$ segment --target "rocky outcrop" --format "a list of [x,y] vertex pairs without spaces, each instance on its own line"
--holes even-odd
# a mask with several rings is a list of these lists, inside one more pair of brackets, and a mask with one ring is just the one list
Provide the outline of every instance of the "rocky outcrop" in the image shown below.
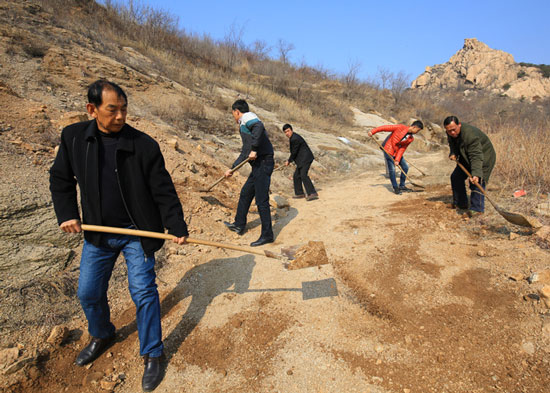
[[465,39],[463,48],[453,55],[447,63],[426,67],[426,71],[412,82],[412,88],[428,90],[435,89],[463,89],[467,91],[472,89],[487,90],[495,94],[504,95],[518,99],[523,98],[533,100],[550,97],[550,78],[544,77],[542,71],[537,67],[525,66],[515,62],[512,55],[503,51],[492,49],[475,38]]

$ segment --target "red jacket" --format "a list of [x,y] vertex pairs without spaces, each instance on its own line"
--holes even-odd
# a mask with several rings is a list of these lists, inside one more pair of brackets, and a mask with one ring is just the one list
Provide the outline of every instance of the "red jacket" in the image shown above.
[[409,126],[399,124],[397,125],[386,125],[375,128],[371,131],[373,135],[378,132],[392,132],[384,147],[387,152],[395,159],[393,160],[400,162],[403,155],[405,151],[408,146],[414,139],[413,135],[408,133]]

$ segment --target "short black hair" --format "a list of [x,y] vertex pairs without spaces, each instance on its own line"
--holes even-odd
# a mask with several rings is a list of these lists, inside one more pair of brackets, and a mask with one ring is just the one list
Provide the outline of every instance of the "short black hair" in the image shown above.
[[242,113],[246,113],[249,112],[249,108],[248,104],[245,100],[241,99],[239,99],[234,102],[232,106],[232,110],[238,110]]
[[89,86],[87,95],[88,99],[88,102],[93,104],[99,107],[102,103],[102,93],[105,89],[114,91],[118,97],[124,98],[125,102],[128,103],[127,97],[125,93],[120,86],[114,83],[104,79],[101,79],[94,82]]
[[423,121],[418,120],[414,121],[411,125],[411,126],[416,127],[418,127],[421,131],[424,127],[424,126],[422,122]]
[[282,130],[285,131],[288,129],[292,130],[293,132],[293,129],[291,125],[287,123],[288,124],[283,125]]
[[443,121],[444,126],[446,126],[453,122],[457,125],[460,124],[459,120],[456,116],[452,115],[445,118],[444,123]]

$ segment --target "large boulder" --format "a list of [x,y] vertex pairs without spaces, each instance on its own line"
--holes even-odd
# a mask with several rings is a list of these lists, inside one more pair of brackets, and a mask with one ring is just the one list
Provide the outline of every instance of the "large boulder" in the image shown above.
[[458,87],[474,89],[481,89],[518,99],[523,98],[534,100],[550,96],[550,79],[544,77],[539,68],[516,63],[512,55],[503,51],[493,49],[474,38],[465,39],[463,48],[450,58],[448,62],[430,67],[426,67],[425,72],[416,78],[412,83],[412,88],[425,90],[442,89],[454,89]]

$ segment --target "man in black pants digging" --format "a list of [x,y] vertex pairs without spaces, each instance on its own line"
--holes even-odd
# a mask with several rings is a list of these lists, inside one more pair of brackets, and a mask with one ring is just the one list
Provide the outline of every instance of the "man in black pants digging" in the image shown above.
[[[252,170],[241,190],[234,223],[224,222],[227,227],[240,235],[244,233],[247,221],[247,215],[252,201],[255,197],[261,221],[261,234],[258,240],[250,243],[252,247],[274,242],[269,201],[269,192],[271,177],[274,167],[274,150],[263,124],[255,114],[249,111],[249,106],[245,100],[236,100],[232,106],[232,114],[235,120],[239,124],[242,143],[241,153],[231,167],[234,168],[248,157]],[[229,178],[233,173],[229,170],[224,174]]]
[[[285,163],[287,167],[293,160],[297,166],[293,175],[294,189],[294,198],[301,198],[305,197],[307,201],[318,199],[318,195],[311,180],[308,175],[308,172],[314,158],[313,154],[307,143],[301,136],[294,132],[292,127],[290,124],[286,124],[282,127],[285,134],[289,139],[290,145],[290,151],[291,155]],[[303,187],[305,188],[305,195]]]

